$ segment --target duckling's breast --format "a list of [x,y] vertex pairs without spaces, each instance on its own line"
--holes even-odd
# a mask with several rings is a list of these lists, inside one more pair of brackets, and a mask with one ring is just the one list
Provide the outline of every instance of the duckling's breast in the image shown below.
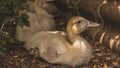
[[69,50],[60,55],[59,56],[59,57],[55,59],[56,63],[62,64],[66,64],[72,66],[78,66],[84,64],[88,64],[92,57],[92,47],[91,46],[86,40],[82,39],[82,43],[83,41],[84,43],[85,44],[81,43],[82,45],[79,47],[71,47],[73,45],[70,45],[70,48]]

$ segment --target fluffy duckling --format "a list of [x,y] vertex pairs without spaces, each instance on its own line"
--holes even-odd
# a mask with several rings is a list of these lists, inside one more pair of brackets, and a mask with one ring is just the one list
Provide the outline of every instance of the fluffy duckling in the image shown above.
[[16,32],[16,36],[19,40],[24,41],[26,40],[24,39],[26,39],[37,32],[50,30],[54,30],[55,24],[55,23],[51,15],[46,12],[46,11],[39,7],[39,3],[41,2],[37,2],[41,0],[35,0],[34,4],[32,5],[34,5],[35,13],[29,12],[28,11],[26,12],[29,17],[29,19],[28,19],[30,23],[30,27],[24,27],[22,28],[18,26],[17,26],[16,30],[17,28]]
[[91,59],[92,54],[92,50],[91,46],[84,38],[80,37],[80,35],[79,34],[86,29],[86,28],[91,27],[99,26],[99,24],[91,22],[84,18],[79,16],[75,16],[77,17],[74,17],[68,22],[66,36],[65,34],[64,36],[62,31],[55,31],[57,32],[47,31],[39,32],[34,35],[30,37],[26,40],[25,48],[30,51],[30,53],[36,56],[40,57],[50,63],[59,64],[64,64],[72,66],[76,66],[84,64],[87,64]]

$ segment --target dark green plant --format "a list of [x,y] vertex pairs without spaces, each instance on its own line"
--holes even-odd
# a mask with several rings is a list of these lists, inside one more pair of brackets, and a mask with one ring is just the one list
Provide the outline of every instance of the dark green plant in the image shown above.
[[[20,11],[25,10],[29,10],[29,7],[26,1],[28,0],[1,0],[0,3],[0,55],[1,53],[1,52],[5,52],[6,49],[2,47],[5,45],[7,45],[6,41],[7,41],[11,40],[12,36],[11,38],[11,33],[9,32],[13,31],[11,30],[15,28],[15,26],[13,28],[13,25],[16,25],[16,24],[22,27],[25,26],[29,26],[30,25],[28,19],[27,21],[28,17],[26,14],[20,14]],[[15,32],[14,30],[13,32]]]
[[71,12],[70,11],[71,15],[80,15],[79,12],[79,4],[78,0],[73,0],[72,3],[67,7],[69,8]]

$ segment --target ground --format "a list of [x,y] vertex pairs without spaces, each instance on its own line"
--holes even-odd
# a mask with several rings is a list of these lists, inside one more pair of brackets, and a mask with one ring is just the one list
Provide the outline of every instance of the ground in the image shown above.
[[[103,45],[98,44],[97,42],[93,43],[92,42],[93,51],[93,55],[91,61],[87,64],[89,65],[85,65],[76,67],[72,67],[64,65],[59,65],[51,64],[45,61],[40,58],[37,58],[33,56],[28,54],[28,52],[24,49],[22,44],[18,44],[17,41],[15,44],[11,44],[12,47],[12,45],[17,46],[12,48],[13,49],[7,49],[6,54],[4,56],[0,56],[0,68],[120,68],[120,58],[119,54],[116,53],[111,50]],[[57,27],[59,28],[57,29],[65,29],[63,28]],[[63,25],[63,23],[59,23],[62,25]],[[90,40],[87,41],[91,42]],[[58,25],[59,27],[59,24]]]
[[7,51],[6,55],[3,57],[1,55],[0,60],[0,68],[120,68],[120,58],[118,54],[116,54],[112,51],[105,47],[101,45],[96,44],[94,45],[93,46],[93,54],[92,59],[89,63],[88,65],[85,65],[81,67],[80,66],[76,67],[72,67],[63,65],[57,65],[51,64],[39,58],[35,58],[34,56],[29,55],[27,51],[23,48],[22,47],[8,50]]

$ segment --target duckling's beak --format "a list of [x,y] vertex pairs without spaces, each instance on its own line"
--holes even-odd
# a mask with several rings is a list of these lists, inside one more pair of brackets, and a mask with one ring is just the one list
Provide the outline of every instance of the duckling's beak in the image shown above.
[[87,26],[85,27],[95,27],[100,26],[100,24],[93,22],[89,21],[88,23],[87,21]]

